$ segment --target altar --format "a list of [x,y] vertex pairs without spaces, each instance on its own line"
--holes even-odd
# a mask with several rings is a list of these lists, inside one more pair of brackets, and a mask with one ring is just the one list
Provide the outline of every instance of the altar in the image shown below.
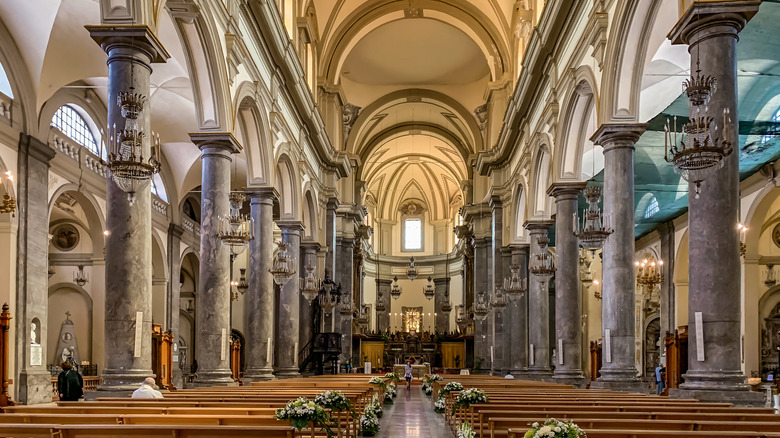
[[[425,375],[430,373],[430,366],[427,364],[413,364],[412,367],[412,374],[414,378],[421,378]],[[393,372],[397,375],[403,380],[405,369],[405,364],[394,364]]]

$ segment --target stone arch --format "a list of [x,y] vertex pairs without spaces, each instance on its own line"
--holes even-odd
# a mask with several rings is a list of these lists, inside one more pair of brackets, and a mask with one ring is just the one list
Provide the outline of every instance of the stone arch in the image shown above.
[[308,240],[318,241],[319,222],[315,199],[317,199],[316,195],[311,187],[307,187],[304,191],[304,204],[302,207],[302,220],[305,228],[303,237]]
[[521,182],[517,184],[513,197],[514,201],[514,219],[512,223],[513,227],[512,240],[515,242],[523,241],[525,237],[525,229],[523,225],[527,219],[527,203],[525,185]]
[[298,173],[296,167],[290,157],[290,156],[283,152],[277,159],[276,174],[276,186],[280,194],[280,218],[284,220],[293,220],[298,218],[298,209],[300,205],[297,187],[297,177]]
[[534,206],[530,216],[535,218],[548,217],[550,212],[550,198],[547,194],[547,189],[551,183],[552,163],[549,147],[544,142],[538,148],[535,154],[531,175],[533,175],[532,184],[532,190],[531,194],[533,197],[530,205]]
[[[395,19],[403,17],[403,11],[409,5],[393,0],[381,0],[372,2],[365,2],[342,21],[336,30],[325,29],[324,34],[332,35],[324,44],[319,72],[329,84],[338,84],[343,63],[351,48],[364,36],[374,29]],[[511,71],[511,55],[503,34],[477,6],[466,2],[458,4],[432,1],[423,1],[415,4],[424,9],[436,11],[442,15],[438,19],[459,29],[468,35],[483,52],[491,73],[491,81],[499,80],[506,73]]]
[[184,0],[174,9],[168,9],[173,21],[186,57],[186,62],[190,77],[195,104],[198,128],[203,131],[220,131],[229,132],[233,130],[233,118],[229,116],[231,106],[227,68],[220,38],[221,32],[214,28],[215,20],[208,19],[198,5],[190,0]]
[[[638,121],[640,116],[640,95],[644,70],[658,47],[663,43],[670,28],[679,18],[679,8],[682,3],[671,0],[626,0],[617,4],[607,41],[601,88],[602,94],[599,119],[601,123]],[[658,19],[659,11],[669,15],[668,19]]]
[[7,74],[13,94],[13,107],[11,123],[14,128],[21,132],[25,132],[38,138],[43,141],[47,140],[40,137],[37,130],[38,126],[36,114],[35,89],[32,84],[32,80],[22,55],[6,25],[0,19],[0,61]]
[[[103,136],[102,132],[108,123],[107,118],[107,110],[101,99],[95,92],[88,89],[84,91],[80,88],[62,88],[55,93],[52,97],[47,100],[40,110],[38,124],[38,132],[42,135],[46,134],[46,141],[48,144],[51,129],[50,126],[53,118],[58,109],[65,105],[76,105],[78,113],[82,116],[89,127],[99,147],[103,140]],[[86,85],[84,82],[78,81],[73,85]]]
[[745,257],[749,259],[757,259],[759,256],[759,241],[761,236],[764,231],[763,226],[764,219],[775,200],[780,196],[780,187],[777,187],[773,184],[769,184],[762,188],[748,208],[742,223],[746,224],[749,227],[746,235],[746,253]]
[[266,185],[271,182],[269,177],[273,172],[271,165],[272,148],[273,142],[270,131],[264,127],[271,126],[261,100],[256,99],[257,91],[255,84],[248,82],[243,82],[239,85],[235,101],[235,120],[234,125],[240,142],[244,147],[243,151],[246,155],[247,165],[247,185]]
[[93,253],[95,257],[103,258],[103,249],[105,237],[103,233],[111,230],[106,230],[105,225],[105,216],[96,199],[93,194],[81,192],[76,184],[67,184],[58,188],[53,194],[49,201],[48,215],[50,219],[55,203],[61,194],[67,193],[75,198],[84,212],[88,227],[88,231],[93,244]]
[[598,118],[597,114],[598,100],[590,68],[580,68],[576,84],[564,105],[565,111],[555,152],[554,165],[554,178],[558,181],[580,181],[585,179],[583,174],[587,169],[583,169],[584,155],[591,149],[595,152],[596,148],[590,139],[591,136],[598,126]]

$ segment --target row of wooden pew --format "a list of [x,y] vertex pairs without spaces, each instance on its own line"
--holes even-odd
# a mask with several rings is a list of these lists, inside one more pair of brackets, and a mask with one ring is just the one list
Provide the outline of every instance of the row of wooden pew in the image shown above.
[[[6,406],[0,416],[0,437],[92,438],[119,437],[215,437],[256,436],[274,438],[321,437],[325,434],[315,427],[297,431],[287,422],[275,419],[275,411],[289,401],[302,396],[310,399],[327,390],[340,390],[349,398],[357,412],[361,412],[376,390],[368,383],[369,375],[341,375],[262,382],[255,382],[251,386],[202,388],[169,392],[163,392],[164,399],[99,398],[93,402],[59,402],[54,406]],[[334,430],[339,438],[355,437],[359,433],[357,420],[346,413],[333,414],[339,425]]]
[[519,380],[508,380],[486,376],[447,376],[433,384],[434,401],[439,390],[450,381],[461,382],[465,388],[478,387],[488,395],[490,401],[451,411],[458,392],[447,394],[445,415],[453,432],[462,422],[469,421],[479,437],[522,438],[534,422],[542,423],[548,418],[571,420],[582,428],[589,438],[636,438],[687,437],[740,437],[745,438],[780,437],[780,416],[771,408],[738,408],[726,403],[704,403],[689,399],[678,399],[640,394],[590,389],[575,389],[571,386]]

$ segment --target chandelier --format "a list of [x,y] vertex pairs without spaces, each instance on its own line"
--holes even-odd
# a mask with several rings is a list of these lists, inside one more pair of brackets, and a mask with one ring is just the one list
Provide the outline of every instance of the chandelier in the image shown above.
[[410,257],[410,263],[406,270],[406,274],[410,281],[414,281],[417,277],[418,273],[417,269],[414,264],[414,257]]
[[506,307],[507,303],[507,296],[504,292],[501,287],[496,287],[491,301],[491,306],[495,308],[502,308]]
[[435,288],[432,281],[432,277],[428,276],[428,282],[424,288],[423,289],[424,296],[429,300],[433,299],[435,296]]
[[230,192],[229,196],[230,208],[230,212],[228,216],[219,216],[217,226],[217,235],[222,243],[229,246],[231,254],[234,257],[244,251],[247,247],[249,242],[254,239],[254,223],[253,219],[241,214],[240,211],[247,196],[242,192]]
[[272,268],[268,270],[273,276],[274,281],[277,285],[282,286],[288,282],[295,273],[294,264],[290,257],[287,254],[287,250],[289,246],[289,243],[282,241],[277,242],[278,250],[272,262]]
[[321,287],[318,299],[318,304],[325,314],[327,315],[331,314],[339,300],[341,293],[341,285],[336,286],[335,282],[330,279],[326,270],[324,279],[320,284]]
[[360,329],[364,331],[368,328],[369,321],[370,309],[368,305],[363,305],[357,314],[355,318],[355,322]]
[[766,265],[767,271],[766,276],[764,282],[765,286],[770,287],[774,286],[776,283],[775,273],[774,266],[773,264],[768,264]]
[[379,312],[383,312],[386,308],[384,301],[382,299],[384,292],[380,289],[382,288],[377,288],[377,301],[375,305],[375,309]]
[[306,300],[310,303],[318,296],[321,286],[321,282],[314,275],[315,266],[311,265],[307,265],[304,267],[306,271],[306,276],[300,280],[301,284],[300,288],[303,295]]
[[584,188],[583,192],[589,206],[583,212],[583,218],[580,226],[577,213],[574,213],[573,230],[574,235],[579,239],[579,245],[583,248],[591,251],[595,251],[602,248],[606,240],[614,230],[608,225],[609,217],[603,217],[601,210],[598,205],[601,195],[602,190],[600,186],[592,186]]
[[637,268],[637,274],[636,276],[637,284],[646,286],[651,290],[663,281],[664,277],[661,271],[663,264],[662,260],[657,261],[645,259],[640,262],[638,261],[634,263]]
[[245,294],[248,289],[248,285],[246,277],[246,268],[240,268],[240,276],[238,281],[235,280],[231,281],[231,301],[237,301],[240,293],[241,295]]
[[540,254],[535,254],[533,262],[528,270],[542,283],[546,284],[552,277],[555,273],[556,269],[553,262],[552,255],[548,252],[547,247],[549,240],[547,236],[541,236],[537,238]]
[[442,303],[441,307],[441,311],[447,313],[448,313],[453,309],[451,301],[448,299]]
[[594,287],[594,297],[598,300],[602,300],[603,296],[600,287],[600,282],[596,279],[594,279],[592,283]]
[[[144,141],[148,135],[139,125],[138,120],[144,110],[147,100],[143,94],[134,92],[134,88],[130,87],[129,91],[117,93],[117,104],[125,121],[123,129],[117,130],[116,123],[110,129],[107,143],[108,161],[107,165],[110,171],[111,178],[120,189],[128,194],[128,200],[132,206],[135,200],[135,193],[147,186],[154,174],[159,172],[161,155],[159,136],[152,135],[152,144],[148,156],[144,156]],[[102,149],[99,154],[102,161]]]
[[73,281],[79,286],[83,287],[89,280],[89,276],[84,270],[84,265],[78,265],[78,270],[73,272]]
[[488,301],[486,299],[483,293],[479,293],[476,298],[474,303],[473,308],[474,317],[478,320],[482,321],[486,320],[490,310]]
[[11,190],[13,183],[13,177],[10,170],[5,172],[7,180],[5,179],[3,180],[3,184],[5,192],[3,199],[2,204],[0,204],[0,214],[5,213],[13,213],[16,209],[16,204],[15,199],[10,196]]
[[465,309],[463,304],[456,306],[456,314],[455,319],[457,327],[460,332],[465,332],[468,326],[469,322],[468,314]]
[[399,286],[397,280],[398,282],[397,276],[394,276],[392,286],[391,284],[390,293],[392,297],[392,298],[397,299],[401,296],[402,292],[401,287]]
[[724,165],[726,157],[732,153],[733,149],[729,139],[732,134],[731,120],[728,108],[724,109],[722,124],[723,128],[722,137],[718,137],[714,118],[709,114],[707,105],[712,95],[717,89],[717,82],[715,78],[707,75],[702,77],[698,59],[696,74],[683,82],[683,90],[686,94],[690,103],[690,116],[688,121],[682,125],[681,139],[678,147],[677,134],[677,117],[675,116],[671,127],[668,118],[664,128],[665,134],[665,160],[674,164],[675,170],[684,180],[695,184],[695,198],[699,198],[701,182],[713,174]]
[[[353,309],[354,311],[352,304],[348,301],[346,301],[342,300],[342,301],[339,305],[338,303],[339,310],[339,314],[346,317],[347,316],[352,316],[353,314]],[[343,298],[346,300],[346,296]]]
[[511,296],[521,296],[527,289],[527,278],[520,278],[520,273],[521,269],[519,265],[515,264],[510,265],[511,276],[508,278],[504,278],[504,283],[503,290]]

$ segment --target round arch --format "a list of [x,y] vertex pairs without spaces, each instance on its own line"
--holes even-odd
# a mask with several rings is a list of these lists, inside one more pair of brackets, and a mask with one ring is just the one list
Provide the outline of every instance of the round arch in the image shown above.
[[92,194],[81,192],[76,184],[68,183],[58,188],[52,195],[49,201],[48,215],[50,219],[56,201],[62,194],[67,193],[75,198],[84,212],[88,227],[88,231],[93,244],[94,257],[103,257],[102,249],[104,245],[99,244],[105,241],[104,231],[105,229],[105,217],[98,203]]
[[578,69],[577,82],[564,104],[565,110],[562,127],[559,131],[559,138],[556,144],[554,162],[554,178],[558,181],[581,181],[583,177],[583,165],[584,157],[589,145],[596,151],[590,138],[592,134],[598,127],[598,118],[597,114],[598,100],[594,85],[595,81],[589,68],[585,67]]
[[297,187],[297,177],[298,173],[293,161],[286,152],[282,152],[277,159],[276,172],[276,186],[280,194],[280,218],[284,220],[294,220],[298,218],[298,209],[300,205]]
[[551,210],[550,198],[546,191],[550,184],[551,169],[551,157],[550,150],[545,139],[539,138],[542,136],[546,137],[548,136],[540,133],[535,142],[539,145],[536,149],[531,174],[534,176],[532,180],[531,194],[532,198],[531,204],[533,207],[530,216],[535,218],[544,217],[549,217]]
[[263,128],[271,125],[261,101],[256,98],[258,92],[255,83],[245,81],[240,84],[235,99],[235,130],[246,154],[247,162],[247,185],[266,185],[270,183],[269,177],[273,172],[271,161],[273,140],[269,129]]

